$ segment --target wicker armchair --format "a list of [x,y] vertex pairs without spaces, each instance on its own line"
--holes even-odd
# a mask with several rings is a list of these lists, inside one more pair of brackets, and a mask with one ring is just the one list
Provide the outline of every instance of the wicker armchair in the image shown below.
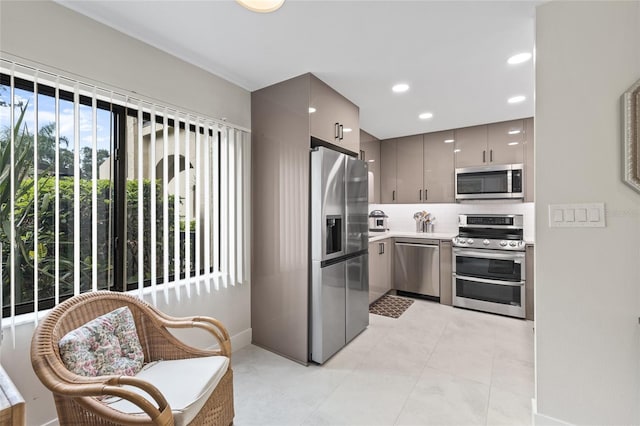
[[[34,333],[31,349],[31,360],[35,373],[46,387],[53,393],[60,424],[65,425],[174,425],[174,414],[168,402],[156,387],[148,382],[134,376],[105,376],[87,377],[78,375],[68,370],[62,362],[57,343],[67,333],[102,315],[124,306],[131,310],[146,362],[161,360],[174,360],[222,355],[231,358],[231,347],[228,333],[222,324],[213,318],[203,317],[177,318],[169,317],[147,303],[127,294],[102,291],[76,296],[55,307],[40,323]],[[209,397],[189,425],[230,425],[234,418],[232,372],[230,365]],[[212,334],[219,343],[219,350],[205,350],[192,347],[181,342],[169,332],[168,328],[194,328],[204,329]],[[116,410],[102,400],[105,396],[122,398],[140,408],[140,414],[129,414]],[[154,399],[150,402],[139,393],[131,391],[133,387],[141,389]],[[181,378],[175,376],[176,384]]]

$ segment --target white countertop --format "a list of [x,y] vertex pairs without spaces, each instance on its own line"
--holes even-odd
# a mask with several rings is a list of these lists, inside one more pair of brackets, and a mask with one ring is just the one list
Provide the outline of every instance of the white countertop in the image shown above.
[[450,240],[457,235],[457,232],[443,233],[436,233],[438,232],[430,233],[424,232],[424,233],[400,231],[389,231],[385,232],[369,232],[369,242],[373,242],[381,240],[388,238],[401,238],[403,237],[429,239],[446,240]]
[[[424,233],[401,231],[387,231],[385,232],[369,232],[369,237],[368,241],[369,243],[378,241],[389,238],[403,238],[401,237],[410,238],[434,239],[441,240],[447,240],[451,241],[458,234],[457,232],[441,233]],[[534,244],[534,240],[524,240],[525,244]]]

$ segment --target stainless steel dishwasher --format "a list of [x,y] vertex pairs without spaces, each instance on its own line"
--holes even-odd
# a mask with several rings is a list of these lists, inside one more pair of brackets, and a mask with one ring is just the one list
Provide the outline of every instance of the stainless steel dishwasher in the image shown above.
[[423,240],[420,242],[396,241],[395,246],[395,268],[394,279],[395,289],[400,292],[412,293],[436,298],[440,298],[439,247],[439,240]]

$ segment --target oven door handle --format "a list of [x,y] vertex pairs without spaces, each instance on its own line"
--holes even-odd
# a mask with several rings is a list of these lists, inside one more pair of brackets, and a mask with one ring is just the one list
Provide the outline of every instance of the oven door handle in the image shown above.
[[513,282],[495,280],[479,278],[474,277],[462,276],[453,273],[453,279],[459,278],[468,281],[483,283],[500,285],[517,287],[518,286],[523,286],[525,283],[525,281]]
[[518,263],[525,258],[525,253],[520,251],[516,252],[516,251],[506,253],[496,252],[492,250],[475,250],[466,248],[462,248],[454,247],[453,250],[454,255],[463,256],[467,255],[477,257],[492,259],[505,260],[513,260]]

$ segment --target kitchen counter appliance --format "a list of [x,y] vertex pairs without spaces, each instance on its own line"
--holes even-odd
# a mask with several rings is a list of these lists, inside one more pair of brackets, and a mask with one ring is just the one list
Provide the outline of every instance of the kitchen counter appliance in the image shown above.
[[508,164],[506,165],[498,165],[480,166],[464,168],[459,168],[455,170],[455,194],[456,201],[472,200],[477,199],[524,199],[523,176],[523,164]]
[[415,294],[428,297],[439,300],[440,292],[440,275],[439,240],[424,240],[417,242],[398,240],[395,244],[394,287],[400,294],[405,293]]
[[309,360],[322,364],[367,327],[369,322],[368,249],[368,197],[367,164],[360,160],[323,147],[318,147],[311,152],[311,210],[310,226],[311,242],[310,316]]
[[525,317],[525,244],[523,240],[523,215],[477,215],[459,215],[459,235],[453,238],[453,305],[457,306],[522,318]]
[[374,210],[369,213],[369,232],[384,232],[388,230],[388,225],[387,220],[388,216],[381,210]]

